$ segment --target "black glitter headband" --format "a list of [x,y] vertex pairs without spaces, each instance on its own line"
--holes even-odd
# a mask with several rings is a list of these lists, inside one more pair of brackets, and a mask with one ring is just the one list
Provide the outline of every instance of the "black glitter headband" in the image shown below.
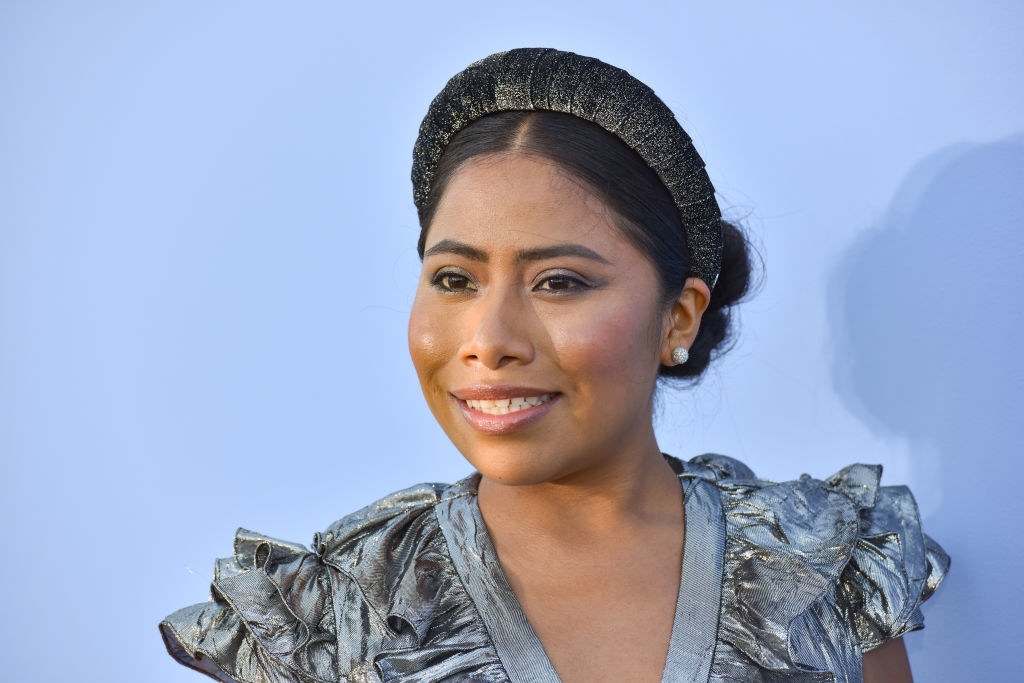
[[688,245],[691,272],[713,289],[720,271],[722,246],[721,214],[703,161],[673,114],[652,89],[622,69],[593,58],[550,48],[520,48],[496,53],[474,63],[451,78],[434,100],[421,124],[413,155],[412,178],[415,204],[418,210],[427,199],[441,154],[453,135],[470,123],[491,113],[512,110],[547,110],[571,114],[601,126],[636,151],[659,176],[677,205]]

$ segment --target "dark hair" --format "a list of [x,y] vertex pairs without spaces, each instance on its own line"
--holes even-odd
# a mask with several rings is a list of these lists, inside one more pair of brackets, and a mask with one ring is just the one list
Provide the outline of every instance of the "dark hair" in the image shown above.
[[[686,278],[691,276],[686,239],[678,209],[666,187],[638,153],[598,125],[570,114],[541,110],[525,111],[504,111],[484,116],[459,131],[450,139],[438,164],[427,199],[419,208],[420,237],[417,250],[422,259],[428,230],[439,202],[455,171],[473,157],[517,151],[552,161],[594,190],[612,210],[617,227],[655,265],[660,277],[663,302],[667,306],[682,290]],[[712,359],[727,350],[732,343],[731,308],[743,298],[750,288],[751,265],[749,241],[736,224],[722,220],[724,247],[720,274],[685,364],[661,367],[660,376],[697,381]]]

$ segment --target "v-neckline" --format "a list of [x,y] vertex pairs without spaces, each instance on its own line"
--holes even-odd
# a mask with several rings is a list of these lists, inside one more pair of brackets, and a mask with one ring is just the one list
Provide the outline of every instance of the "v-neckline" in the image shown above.
[[[462,481],[462,490],[435,506],[439,524],[456,571],[474,604],[494,645],[496,653],[511,680],[560,683],[560,679],[508,582],[483,519],[476,496],[480,475],[476,473]],[[680,581],[668,652],[661,683],[673,681],[708,681],[718,635],[724,553],[725,525],[718,490],[704,472],[688,472],[686,463],[666,455],[667,460],[682,481],[685,512],[685,539]]]

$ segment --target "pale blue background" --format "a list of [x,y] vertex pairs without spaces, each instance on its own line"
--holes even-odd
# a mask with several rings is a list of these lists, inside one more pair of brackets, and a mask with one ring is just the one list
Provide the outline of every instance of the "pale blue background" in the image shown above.
[[658,425],[662,449],[685,458],[710,450],[738,456],[766,477],[825,476],[852,461],[883,463],[886,482],[912,485],[929,531],[955,558],[950,578],[925,610],[929,627],[906,638],[919,681],[1010,680],[1019,672],[1021,539],[1022,274],[1024,198],[1024,5],[1018,2],[680,3],[571,2],[354,4],[339,2],[0,2],[0,443],[3,500],[1,678],[6,681],[197,681],[166,655],[155,625],[169,611],[206,599],[214,557],[229,554],[236,525],[308,544],[314,531],[381,494],[424,480],[451,481],[469,472],[425,408],[406,349],[405,326],[418,266],[409,176],[411,148],[429,101],[450,75],[494,50],[547,45],[595,56],[627,69],[657,90],[692,135],[731,214],[745,216],[768,264],[765,287],[742,311],[740,343],[699,390],[665,395]]

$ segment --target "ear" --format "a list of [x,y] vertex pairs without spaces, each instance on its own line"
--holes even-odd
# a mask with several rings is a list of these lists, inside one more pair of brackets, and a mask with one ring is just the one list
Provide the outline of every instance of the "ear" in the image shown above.
[[683,289],[667,314],[667,329],[664,336],[660,355],[662,365],[673,366],[672,352],[677,347],[690,348],[698,333],[702,315],[706,310],[710,300],[710,290],[705,282],[699,278],[691,277],[685,281]]

